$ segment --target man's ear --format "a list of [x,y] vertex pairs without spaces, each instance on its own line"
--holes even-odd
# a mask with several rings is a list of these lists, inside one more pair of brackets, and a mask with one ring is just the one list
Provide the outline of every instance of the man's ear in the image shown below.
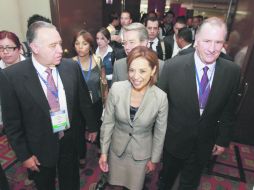
[[38,54],[39,50],[39,46],[35,43],[33,42],[29,44],[30,47],[33,53]]

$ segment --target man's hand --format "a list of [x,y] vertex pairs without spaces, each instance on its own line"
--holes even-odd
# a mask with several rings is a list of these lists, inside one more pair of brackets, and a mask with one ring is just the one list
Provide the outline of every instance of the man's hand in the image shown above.
[[97,135],[97,132],[91,132],[93,133],[89,133],[88,136],[88,141],[93,143],[96,139]]
[[107,156],[106,154],[101,154],[99,161],[99,165],[101,170],[104,172],[108,172],[109,168],[108,169]]
[[35,171],[39,172],[40,171],[38,167],[40,164],[40,163],[37,158],[37,157],[33,155],[33,156],[28,159],[24,161],[22,165],[24,165],[22,166],[31,170],[31,171]]
[[212,155],[220,155],[224,152],[226,148],[224,147],[219,146],[215,144],[212,152]]

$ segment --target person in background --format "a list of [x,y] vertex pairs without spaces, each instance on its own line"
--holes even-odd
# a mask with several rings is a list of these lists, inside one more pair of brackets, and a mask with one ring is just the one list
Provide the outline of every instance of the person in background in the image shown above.
[[[0,190],[10,190],[7,178],[6,177],[4,170],[1,165],[1,162],[0,164]],[[0,82],[2,81],[3,73],[2,75],[2,70],[0,67]],[[2,116],[1,118],[1,125],[2,123]],[[0,97],[1,95],[1,90],[0,92]],[[2,85],[1,82],[0,85]],[[0,114],[2,115],[1,112]]]
[[[105,101],[107,93],[107,82],[105,74],[105,68],[102,63],[101,59],[94,54],[94,49],[93,47],[94,39],[90,33],[85,30],[81,30],[75,35],[73,40],[73,44],[76,54],[76,56],[72,58],[78,64],[82,71],[83,80],[86,82],[93,105],[95,112],[95,117],[97,121],[101,124],[101,119],[103,107],[103,101]],[[80,143],[80,166],[82,169],[85,165],[86,147],[85,139],[83,135],[87,126],[88,128],[86,121],[83,121],[82,128],[81,127],[80,138],[81,142]],[[96,134],[100,131],[99,130],[94,133],[89,133],[87,140],[91,142],[96,142],[96,138],[100,136]]]
[[[49,23],[51,23],[51,20],[50,19],[45,17],[38,14],[36,14],[32,15],[32,16],[28,18],[27,23],[27,30],[30,26],[30,25],[34,23],[35,22],[39,21],[43,21]],[[21,45],[21,51],[22,55],[24,55],[26,57],[31,57],[32,53],[30,48],[28,42],[24,41],[26,42],[22,42]]]
[[175,15],[172,11],[169,11],[165,13],[163,18],[163,22],[160,26],[161,30],[162,30],[162,34],[160,34],[164,37],[167,36],[172,35],[174,31],[173,30],[173,26],[174,26],[173,22]]
[[194,43],[195,39],[196,32],[201,23],[200,18],[199,16],[194,16],[193,18],[192,25],[192,29],[191,27],[192,33],[192,39]]
[[25,60],[25,57],[21,55],[21,44],[19,39],[15,33],[8,31],[2,30],[4,31],[0,31],[0,56],[2,60],[0,60],[0,68],[4,69],[5,68],[9,66],[17,63],[21,61]]
[[172,50],[172,54],[170,58],[176,56],[178,53],[180,49],[178,46],[178,44],[176,42],[176,35],[178,34],[178,30],[184,27],[186,27],[186,21],[185,17],[181,16],[176,18],[176,23],[174,24],[173,31],[174,29],[174,34],[172,35],[167,36],[164,38],[164,42],[170,46]]
[[158,37],[159,33],[159,20],[155,17],[148,17],[145,22],[145,25],[147,29],[148,33],[149,40],[148,43],[148,47],[155,51],[157,54],[159,59],[161,60],[165,60],[170,58],[172,53],[172,50],[170,45],[164,42],[164,39],[161,39]]
[[119,25],[119,16],[116,12],[112,12],[109,16],[109,26],[108,24],[107,28],[110,33],[110,35],[117,35],[118,31],[117,32],[117,28]]
[[131,14],[130,12],[125,10],[121,13],[120,20],[121,29],[120,29],[118,34],[116,35],[112,35],[111,38],[111,42],[110,44],[113,49],[115,53],[115,56],[116,60],[121,59],[127,56],[125,53],[124,48],[122,44],[123,36],[123,31],[124,27],[125,27],[131,24],[132,23],[132,19]]
[[185,27],[183,28],[182,28],[178,30],[178,34],[176,36],[176,41],[178,45],[178,46],[180,49],[177,55],[184,55],[195,51],[195,48],[193,48],[192,43],[192,33],[190,28]]
[[110,35],[109,31],[105,28],[102,28],[97,32],[96,37],[96,41],[98,46],[96,50],[96,55],[101,58],[103,65],[103,66],[105,69],[108,86],[110,88],[112,83],[113,71],[113,64],[115,61],[115,56],[112,47],[109,45],[110,41]]
[[192,28],[193,18],[194,17],[187,17],[186,20],[186,25],[188,28]]
[[32,57],[18,63],[3,70],[3,76],[0,82],[3,120],[8,141],[13,149],[22,165],[29,170],[38,190],[56,190],[56,175],[58,179],[59,190],[79,190],[80,184],[78,161],[78,135],[82,117],[90,127],[95,127],[89,131],[96,131],[99,126],[94,116],[92,104],[86,84],[82,79],[81,71],[78,65],[70,59],[62,59],[62,40],[55,26],[49,23],[39,21],[32,24],[29,28],[26,36],[32,51]]
[[239,66],[228,60],[219,57],[225,41],[227,33],[227,27],[225,22],[215,16],[205,20],[197,31],[195,41],[195,52],[169,59],[166,63],[157,86],[167,93],[169,104],[169,110],[167,131],[164,145],[163,160],[163,166],[161,174],[161,182],[159,186],[159,190],[171,189],[175,181],[176,177],[180,174],[179,189],[186,190],[193,190],[198,188],[202,172],[211,156],[212,155],[221,155],[229,145],[231,138],[231,133],[236,118],[235,111],[237,104],[237,100],[238,88],[241,74]]
[[108,177],[108,184],[120,186],[133,190],[142,190],[146,173],[154,171],[156,167],[156,163],[160,162],[161,152],[162,152],[167,122],[168,105],[167,104],[167,97],[165,93],[154,85],[156,80],[158,69],[158,59],[155,52],[146,47],[138,46],[129,53],[127,59],[129,80],[114,83],[110,90],[105,109],[105,113],[101,130],[101,135],[100,139],[101,145],[101,155],[99,161],[99,166],[103,172],[109,172]]
[[[146,46],[147,48],[148,40],[148,32],[146,28],[143,24],[139,23],[133,23],[128,26],[124,28],[123,37],[123,41],[124,49],[127,55],[129,54],[132,49],[138,46]],[[127,80],[128,78],[127,59],[125,58],[121,58],[123,59],[118,60],[114,63],[113,74],[113,78],[112,82]],[[159,70],[158,74],[159,76],[162,70],[163,70],[164,62],[164,61],[159,60],[159,66],[158,70]]]
[[[1,69],[5,69],[7,67],[17,63],[21,61],[25,60],[25,57],[21,55],[21,44],[19,39],[15,33],[9,31],[3,30],[4,31],[0,31],[0,56],[1,58],[0,63],[0,67]],[[3,123],[2,121],[1,106],[0,107],[0,125],[4,124]]]

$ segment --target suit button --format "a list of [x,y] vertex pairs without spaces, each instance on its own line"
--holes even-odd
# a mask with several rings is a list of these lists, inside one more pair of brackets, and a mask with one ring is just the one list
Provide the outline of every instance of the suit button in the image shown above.
[[130,134],[129,132],[129,136],[132,136],[131,132]]

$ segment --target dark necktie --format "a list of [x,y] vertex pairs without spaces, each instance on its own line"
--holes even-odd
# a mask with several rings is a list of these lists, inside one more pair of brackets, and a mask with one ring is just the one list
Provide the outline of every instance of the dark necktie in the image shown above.
[[[47,91],[47,98],[49,105],[51,109],[51,111],[55,112],[60,110],[60,106],[58,97],[55,96],[57,95],[53,93],[57,93],[58,91],[55,84],[52,73],[52,69],[48,68],[47,67],[46,73],[48,74],[47,77],[47,84],[48,82]],[[61,132],[58,132],[60,140],[64,135],[64,133],[63,131],[59,131]]]
[[209,68],[206,65],[203,69],[204,72],[201,80],[200,87],[200,92],[199,103],[200,109],[204,109],[206,105],[209,95],[210,91],[209,79],[208,78],[207,72]]
[[149,47],[152,51],[153,50],[152,46],[154,42],[149,42]]

